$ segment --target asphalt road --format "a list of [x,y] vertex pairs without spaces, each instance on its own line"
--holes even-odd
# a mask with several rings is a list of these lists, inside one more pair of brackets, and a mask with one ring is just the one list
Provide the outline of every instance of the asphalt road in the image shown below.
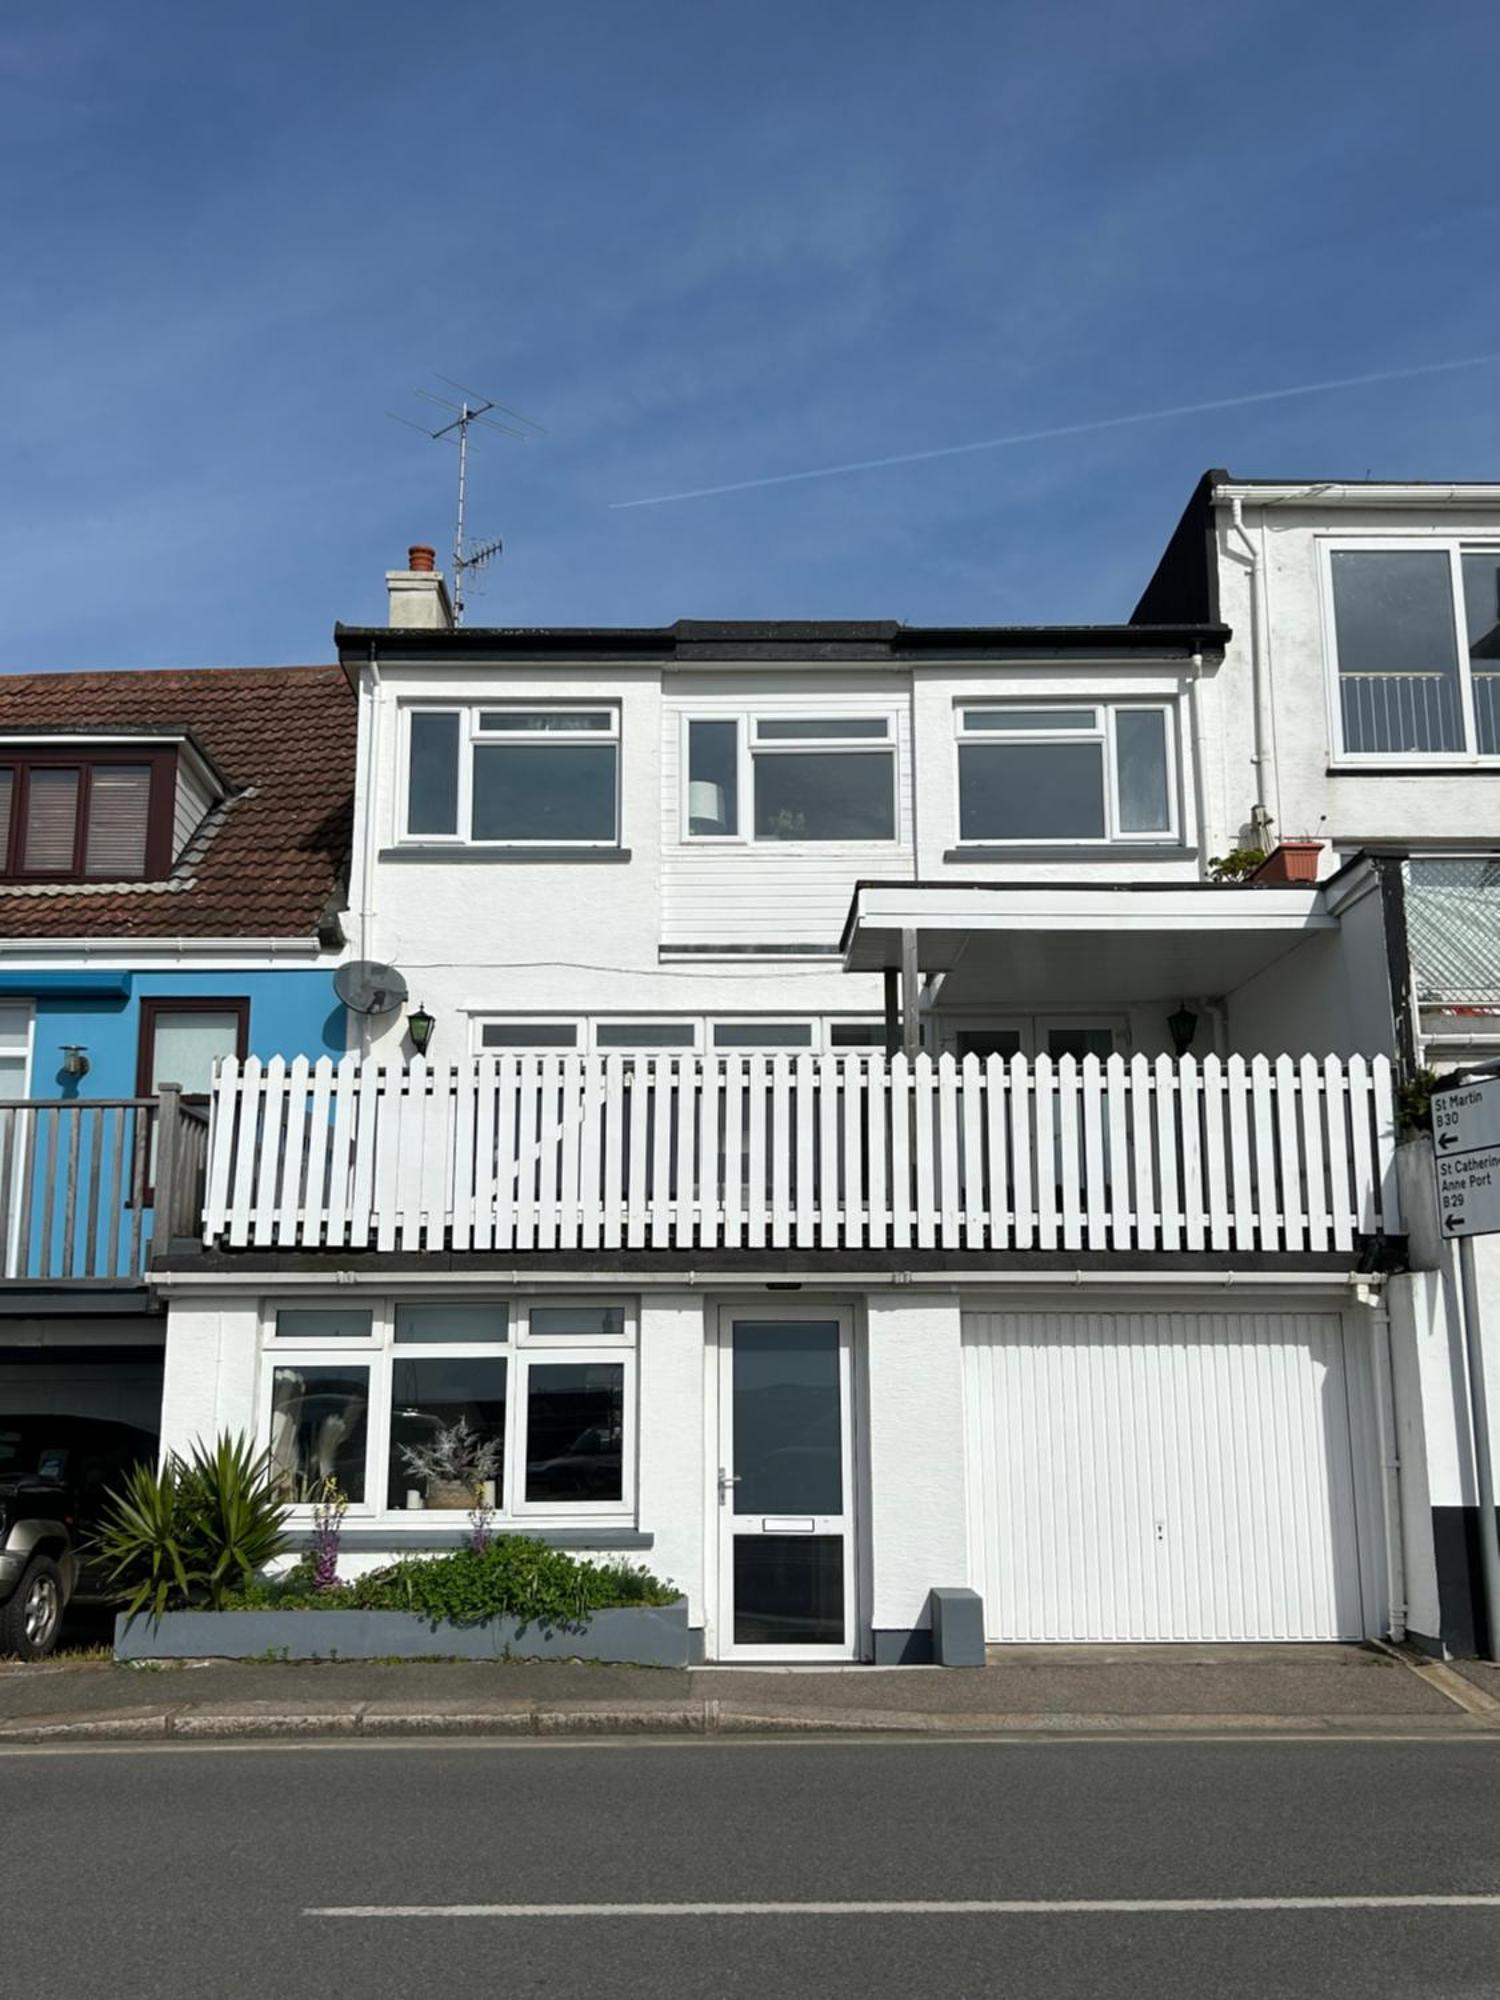
[[[516,1996],[894,1995],[1123,1996],[1465,1996],[1500,1994],[1500,1743],[1479,1738],[1438,1742],[1091,1740],[1028,1742],[455,1743],[21,1752],[0,1756],[0,1992],[46,1996],[403,1996],[428,1992]],[[1488,1896],[1488,1906],[1351,1905],[1336,1899]],[[1045,1909],[934,1910],[934,1902],[1049,1905]],[[374,1914],[461,1905],[484,1914]],[[1101,1901],[1145,1903],[1128,1910],[1049,1907]],[[807,1912],[807,1903],[902,1906]],[[601,1914],[555,1913],[558,1905],[616,1906]]]

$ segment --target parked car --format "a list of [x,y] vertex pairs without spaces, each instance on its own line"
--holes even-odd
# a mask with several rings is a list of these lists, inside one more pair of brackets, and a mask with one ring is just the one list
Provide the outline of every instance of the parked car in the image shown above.
[[111,1421],[63,1416],[0,1417],[0,1653],[36,1660],[55,1649],[68,1602],[98,1600],[104,1596],[104,1579],[88,1560],[87,1550],[108,1494],[119,1487],[133,1465],[157,1458],[158,1438],[138,1427]]

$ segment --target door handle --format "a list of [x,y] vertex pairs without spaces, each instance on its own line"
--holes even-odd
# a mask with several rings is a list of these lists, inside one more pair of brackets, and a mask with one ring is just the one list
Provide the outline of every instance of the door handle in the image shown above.
[[718,1471],[718,1488],[720,1504],[724,1503],[731,1489],[740,1485],[740,1476],[729,1473],[725,1467],[721,1466]]

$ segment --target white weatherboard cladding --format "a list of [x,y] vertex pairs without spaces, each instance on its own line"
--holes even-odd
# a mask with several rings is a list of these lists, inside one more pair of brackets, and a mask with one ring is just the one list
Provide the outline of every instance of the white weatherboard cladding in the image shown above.
[[215,802],[215,797],[202,773],[186,754],[179,753],[174,804],[173,857],[180,855]]
[[965,1312],[964,1326],[972,1579],[984,1596],[987,1636],[999,1642],[1329,1640],[1364,1637],[1369,1623],[1361,1589],[1356,1453],[1374,1458],[1364,1393],[1350,1393],[1342,1319],[1337,1313],[1189,1311],[1097,1312]]
[[[662,941],[666,946],[715,943],[837,946],[857,881],[911,878],[915,872],[912,843],[912,754],[909,695],[905,676],[873,673],[854,675],[749,675],[685,685],[669,680],[662,705]],[[686,717],[731,718],[748,714],[791,718],[886,715],[896,749],[896,842],[694,842],[683,838],[682,808]],[[754,808],[749,797],[740,800],[741,824],[748,826]]]

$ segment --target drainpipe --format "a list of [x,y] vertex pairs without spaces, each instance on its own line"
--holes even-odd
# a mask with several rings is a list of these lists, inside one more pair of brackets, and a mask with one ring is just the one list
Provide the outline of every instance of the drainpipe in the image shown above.
[[[356,755],[363,774],[360,904],[358,912],[359,958],[367,960],[372,958],[371,941],[374,919],[372,888],[376,849],[377,802],[380,772],[380,698],[381,682],[376,643],[371,640],[361,704],[361,724]],[[359,1054],[369,1055],[371,1034],[368,1016],[359,1016]]]
[[1356,1296],[1371,1314],[1373,1345],[1373,1375],[1382,1469],[1381,1498],[1387,1573],[1389,1639],[1398,1645],[1405,1640],[1407,1615],[1401,1507],[1399,1444],[1395,1421],[1392,1325],[1383,1284],[1365,1280],[1357,1289]]
[[1197,821],[1198,869],[1199,879],[1208,879],[1209,844],[1206,767],[1206,736],[1202,710],[1201,683],[1203,668],[1203,656],[1200,648],[1195,648],[1191,658],[1188,691],[1190,730],[1193,748],[1195,813]]
[[1268,730],[1265,710],[1266,648],[1264,577],[1259,551],[1244,525],[1242,501],[1238,496],[1231,498],[1231,527],[1243,545],[1240,557],[1247,569],[1251,605],[1250,644],[1255,803],[1251,815],[1252,843],[1270,850],[1272,818],[1269,806],[1269,779]]

